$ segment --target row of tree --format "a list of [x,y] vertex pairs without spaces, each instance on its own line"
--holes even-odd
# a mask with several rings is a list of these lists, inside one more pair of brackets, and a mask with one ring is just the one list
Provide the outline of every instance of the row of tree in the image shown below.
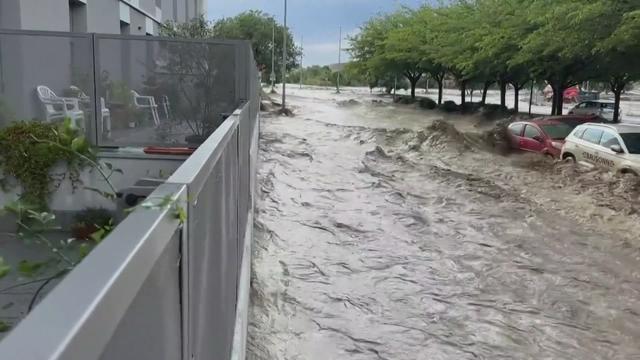
[[505,94],[509,83],[515,90],[516,98],[514,106],[518,109],[518,92],[532,81],[546,81],[554,90],[552,114],[562,114],[564,90],[587,80],[607,82],[615,98],[615,118],[619,117],[620,96],[626,85],[640,78],[640,0],[460,0],[446,6],[435,7],[426,6],[416,9],[403,8],[393,13],[374,17],[361,27],[361,32],[350,39],[350,52],[354,61],[350,66],[366,76],[371,80],[388,78],[390,74],[404,76],[411,83],[411,94],[415,98],[415,88],[422,76],[430,76],[439,86],[438,104],[442,102],[443,83],[447,76],[453,77],[461,89],[461,104],[466,102],[466,88],[472,85],[483,88],[482,103],[486,98],[487,89],[496,83],[501,93],[501,105],[505,105]]

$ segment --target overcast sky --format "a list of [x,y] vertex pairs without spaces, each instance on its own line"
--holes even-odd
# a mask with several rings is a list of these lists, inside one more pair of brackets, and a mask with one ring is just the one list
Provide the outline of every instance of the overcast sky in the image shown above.
[[[288,0],[288,23],[298,44],[302,35],[304,41],[305,65],[324,65],[338,62],[338,55],[339,29],[342,25],[344,36],[357,32],[358,27],[369,18],[377,13],[390,11],[403,5],[417,7],[425,2],[425,0]],[[230,17],[247,10],[258,9],[275,16],[281,23],[283,19],[283,0],[209,0],[208,16],[212,21],[221,17]],[[347,54],[343,52],[343,61],[347,58]]]

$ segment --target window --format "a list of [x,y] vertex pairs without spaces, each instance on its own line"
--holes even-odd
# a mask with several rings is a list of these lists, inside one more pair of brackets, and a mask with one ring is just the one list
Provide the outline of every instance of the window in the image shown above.
[[582,109],[586,107],[586,103],[581,103],[577,105],[577,108]]
[[556,140],[562,140],[566,138],[570,134],[573,129],[573,127],[567,124],[563,123],[559,123],[557,124],[549,124],[541,125],[542,129],[551,139]]
[[541,135],[539,130],[535,127],[531,125],[527,125],[525,129],[524,136],[524,137],[533,139],[534,137],[539,136]]
[[614,145],[620,145],[620,141],[619,143],[617,136],[613,133],[608,131],[605,131],[602,136],[600,143],[603,147],[609,148]]
[[524,124],[518,123],[516,123],[509,126],[509,130],[513,135],[518,136],[522,136],[522,131],[524,127]]
[[586,141],[591,143],[598,144],[600,143],[600,140],[603,134],[603,130],[592,128],[587,128],[582,137],[582,139]]
[[597,108],[598,106],[598,104],[593,102],[587,102],[586,104],[586,108]]
[[619,135],[622,137],[622,138],[626,146],[629,153],[632,154],[640,154],[640,133],[623,133]]
[[587,128],[581,127],[575,131],[573,135],[577,138],[582,139],[584,133],[586,129]]
[[612,103],[601,103],[600,106],[603,109],[608,109],[613,110],[614,108],[614,104]]
[[69,8],[70,32],[87,32],[87,14],[86,5],[80,1],[70,0],[69,3]]

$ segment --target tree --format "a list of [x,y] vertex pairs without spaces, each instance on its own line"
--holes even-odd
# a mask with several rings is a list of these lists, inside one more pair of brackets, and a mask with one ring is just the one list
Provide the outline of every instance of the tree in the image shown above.
[[[278,81],[281,81],[282,53],[283,36],[285,32],[284,26],[278,24],[274,17],[261,11],[251,10],[229,18],[224,18],[212,23],[208,21],[202,16],[198,17],[187,23],[167,23],[161,32],[165,36],[189,38],[199,38],[238,39],[251,41],[256,62],[266,73],[265,79],[272,73],[272,50],[275,50],[275,71]],[[287,69],[293,69],[297,67],[301,51],[296,47],[291,32],[287,28]],[[275,45],[273,41],[273,33],[275,27]]]
[[553,90],[554,94],[552,106],[552,114],[562,115],[565,90],[582,82],[595,74],[595,57],[582,49],[595,45],[592,41],[576,46],[571,46],[579,35],[580,30],[572,20],[577,19],[584,15],[584,10],[587,5],[584,1],[570,0],[561,2],[553,0],[541,0],[531,3],[527,10],[530,33],[524,41],[521,50],[509,64],[513,66],[522,65],[528,65],[535,76],[546,80]]
[[403,64],[395,63],[401,59],[394,60],[390,58],[386,52],[387,51],[388,35],[393,31],[399,28],[400,24],[406,20],[402,11],[390,14],[377,16],[366,22],[360,29],[361,31],[356,35],[349,38],[350,46],[348,50],[353,60],[352,68],[362,74],[366,74],[369,78],[380,80],[392,78],[403,72]]
[[385,64],[381,66],[389,69],[393,69],[395,73],[400,73],[410,82],[411,96],[415,100],[416,85],[426,71],[423,53],[419,51],[421,47],[420,39],[417,33],[420,25],[417,21],[413,11],[405,9],[398,13],[397,21],[397,25],[387,36],[384,42],[383,55],[378,59]]
[[615,100],[614,121],[618,121],[620,116],[620,103],[621,95],[625,88],[632,82],[640,79],[640,68],[636,60],[640,58],[640,45],[638,41],[640,38],[640,9],[623,14],[620,25],[617,30],[613,32],[609,38],[603,42],[601,46],[596,49],[599,56],[602,74],[609,74],[609,79],[611,90],[614,94]]

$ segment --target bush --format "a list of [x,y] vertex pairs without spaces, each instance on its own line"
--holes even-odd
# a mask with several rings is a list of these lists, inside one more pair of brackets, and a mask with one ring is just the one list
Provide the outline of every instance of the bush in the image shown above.
[[404,104],[407,105],[412,104],[416,102],[416,99],[414,99],[409,96],[396,96],[395,100],[393,101],[396,103]]
[[463,113],[473,113],[481,109],[482,105],[478,102],[467,102],[459,107]]
[[444,103],[439,106],[439,109],[443,111],[451,113],[452,112],[456,112],[460,110],[460,107],[453,101],[445,101]]
[[481,109],[481,113],[484,117],[491,118],[505,116],[509,115],[509,109],[505,106],[504,106],[497,104],[485,104]]
[[423,98],[419,100],[419,106],[422,108],[432,110],[436,108],[437,106],[437,104],[433,99],[429,98]]

